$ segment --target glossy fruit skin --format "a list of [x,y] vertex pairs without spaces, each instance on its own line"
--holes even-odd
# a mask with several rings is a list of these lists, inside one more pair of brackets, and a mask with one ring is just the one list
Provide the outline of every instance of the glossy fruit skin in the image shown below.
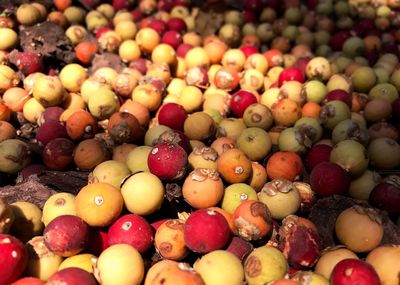
[[89,235],[89,225],[80,218],[76,216],[70,215],[62,215],[52,220],[46,227],[43,233],[44,237],[44,241],[46,245],[50,250],[58,255],[66,257],[72,256],[78,253],[83,250],[86,246],[88,241]]
[[245,113],[246,108],[252,104],[257,103],[257,99],[255,95],[250,92],[244,90],[240,90],[238,91],[232,95],[231,100],[230,106],[231,110],[235,116],[239,118],[243,117],[244,111]]
[[156,230],[154,241],[154,245],[158,253],[162,256],[167,259],[179,261],[186,257],[189,251],[185,244],[184,239],[184,226],[185,222],[180,219],[166,219],[168,220],[163,220]]
[[45,282],[39,279],[40,278],[30,277],[23,277],[12,283],[10,284],[13,285],[45,285]]
[[324,144],[317,144],[312,147],[308,152],[306,158],[307,164],[307,169],[310,171],[317,165],[322,162],[327,161],[329,161],[331,150],[332,152],[332,146],[331,146]]
[[122,216],[113,223],[110,227],[108,233],[108,242],[110,246],[122,243],[131,245],[135,248],[142,254],[149,250],[153,243],[153,232],[151,227],[149,223],[142,217],[138,215],[134,214],[128,214],[123,216]]
[[148,157],[148,164],[150,172],[155,175],[159,177],[163,180],[176,180],[182,178],[186,171],[187,163],[187,155],[185,150],[177,144],[173,143],[158,143],[160,144],[154,145]]
[[397,245],[390,244],[388,245],[383,245],[379,246],[371,251],[367,256],[365,260],[368,264],[372,265],[378,274],[383,285],[384,284],[393,284],[393,285],[397,284],[398,279],[399,265],[397,261],[400,255],[400,247]]
[[21,241],[13,236],[6,234],[0,234],[0,247],[1,251],[0,264],[2,269],[0,273],[0,284],[8,284],[18,279],[24,270],[26,266],[28,261],[28,257],[26,249]]
[[231,232],[228,224],[223,215],[213,210],[205,209],[201,209],[193,212],[185,222],[184,234],[184,238],[186,246],[193,251],[201,253],[207,253],[224,247],[231,239]]
[[336,264],[332,272],[331,279],[331,284],[334,285],[360,284],[361,285],[377,285],[381,284],[380,280],[378,275],[372,266],[365,262],[361,260],[357,259],[345,259]]
[[346,194],[350,186],[351,179],[349,174],[342,168],[337,164],[326,161],[327,162],[322,162],[316,165],[311,172],[310,177],[310,183],[313,190],[319,195],[323,197],[334,195],[341,195]]
[[297,81],[301,83],[304,83],[305,79],[305,75],[303,71],[298,68],[294,67],[291,67],[284,69],[280,74],[278,78],[278,85],[281,86],[284,82],[289,81],[293,81],[291,80]]
[[267,174],[270,179],[280,178],[284,178],[290,181],[298,180],[301,176],[304,168],[301,158],[297,153],[290,151],[279,151],[272,154],[269,158],[267,162],[266,168]]
[[181,105],[174,103],[167,103],[162,106],[161,106],[159,111],[158,114],[158,120],[159,124],[161,124],[177,130],[183,130],[183,126],[185,121],[187,117],[187,114],[185,110]]
[[93,275],[82,269],[80,268],[72,267],[70,268],[66,268],[59,271],[53,274],[48,280],[46,284],[50,284],[48,285],[55,284],[79,284],[96,285],[97,283]]
[[48,120],[37,129],[36,138],[41,145],[45,146],[49,142],[54,139],[59,138],[68,138],[68,134],[65,126],[60,123],[60,122],[53,120]]
[[88,111],[84,110],[80,110],[75,112],[67,119],[66,124],[66,129],[69,137],[73,140],[78,140],[91,138],[97,133],[98,127],[97,120]]

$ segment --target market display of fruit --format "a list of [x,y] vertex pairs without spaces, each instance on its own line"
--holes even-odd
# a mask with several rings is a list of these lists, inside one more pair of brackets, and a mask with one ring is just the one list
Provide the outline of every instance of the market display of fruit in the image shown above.
[[0,285],[44,284],[165,285],[243,285],[351,285],[400,285],[400,5],[398,1],[332,0],[209,0],[205,1],[189,0],[0,0]]

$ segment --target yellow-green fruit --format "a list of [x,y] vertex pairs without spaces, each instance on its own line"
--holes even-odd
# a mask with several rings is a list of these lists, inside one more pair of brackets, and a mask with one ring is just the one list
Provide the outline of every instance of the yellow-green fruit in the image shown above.
[[30,4],[21,4],[23,5],[19,6],[16,12],[16,16],[17,20],[20,24],[29,26],[34,24],[38,22],[40,18],[41,17],[40,12],[36,7]]
[[3,234],[8,233],[14,221],[15,217],[10,205],[4,200],[5,199],[0,198],[0,234]]
[[238,285],[242,285],[244,277],[244,270],[240,260],[233,254],[225,250],[216,250],[206,254],[194,263],[194,268],[201,276],[206,285],[219,285],[223,284]]
[[84,254],[80,254],[66,258],[60,265],[58,269],[59,270],[66,268],[75,267],[80,268],[90,273],[93,273],[93,268],[95,265],[97,261],[97,257],[95,255],[87,253],[82,253]]
[[31,160],[30,155],[30,149],[28,145],[24,142],[20,140],[16,139],[8,139],[0,142],[0,172],[12,174],[17,173],[30,163]]
[[153,127],[152,127],[147,130],[144,138],[144,142],[146,146],[150,146],[152,147],[155,140],[159,138],[160,135],[166,131],[170,130],[172,129],[164,125],[158,125]]
[[0,38],[5,40],[1,40],[0,43],[0,50],[5,51],[3,50],[8,50],[14,47],[18,42],[18,34],[13,30],[9,28],[0,28]]
[[133,175],[126,179],[121,187],[121,191],[126,208],[132,213],[140,215],[146,215],[150,214],[154,212],[160,208],[164,198],[164,187],[161,181],[158,177],[153,174],[149,172],[141,172]]
[[44,242],[44,236],[36,236],[28,241],[26,246],[28,251],[28,263],[25,272],[27,275],[41,279],[43,281],[47,281],[48,278],[56,272],[57,272],[59,267],[62,262],[63,258],[50,251]]
[[221,208],[231,214],[232,214],[239,205],[241,203],[244,201],[251,200],[257,200],[257,192],[250,186],[244,183],[234,183],[226,187],[222,201]]
[[124,178],[126,178],[131,172],[125,163],[114,160],[109,160],[103,162],[96,166],[92,172],[89,176],[90,182],[103,182],[108,183],[119,189]]
[[149,172],[148,164],[147,162],[148,156],[152,149],[152,147],[148,146],[139,146],[134,149],[130,151],[127,157],[126,164],[128,168],[132,173],[143,172]]
[[41,234],[43,229],[42,216],[42,212],[39,207],[32,203],[23,201],[20,201],[10,204],[15,217],[14,223],[11,228],[11,233],[24,242],[26,242],[35,236]]
[[103,120],[109,118],[113,114],[119,110],[120,106],[117,95],[112,91],[106,88],[99,88],[94,96],[90,96],[88,102],[88,108],[91,114],[99,120]]
[[275,248],[270,246],[261,246],[261,247],[254,249],[246,259],[244,263],[245,278],[248,284],[249,285],[263,285],[274,280],[280,279],[285,276],[288,271],[288,265],[285,257],[282,252]]
[[337,263],[344,259],[352,258],[354,259],[358,259],[357,255],[352,251],[344,247],[336,247],[338,248],[334,248],[323,251],[323,252],[318,261],[315,267],[315,272],[320,274],[323,276],[327,279],[329,279],[331,275],[333,269]]
[[139,252],[132,246],[125,244],[117,244],[109,247],[102,252],[99,257],[95,269],[95,276],[101,285],[140,285],[144,277],[144,262]]
[[351,78],[352,85],[355,91],[357,92],[368,93],[370,89],[374,86],[377,80],[377,77],[374,71],[371,67],[365,66],[360,66],[352,73]]
[[33,97],[41,104],[45,107],[54,106],[59,104],[64,100],[65,90],[59,78],[54,76],[43,76],[38,78],[35,82],[33,86],[32,93]]
[[298,271],[292,278],[291,280],[295,280],[301,284],[312,285],[330,285],[329,279],[328,279],[321,275],[317,273],[310,271]]
[[74,63],[70,64],[68,64],[62,68],[59,75],[61,82],[65,89],[66,89],[71,92],[79,92],[81,88],[82,83],[85,81],[88,76],[87,70],[82,66],[78,64]]
[[62,215],[76,215],[75,200],[75,196],[70,193],[62,192],[54,194],[47,199],[43,207],[42,216],[42,220],[45,226],[49,223],[55,218]]

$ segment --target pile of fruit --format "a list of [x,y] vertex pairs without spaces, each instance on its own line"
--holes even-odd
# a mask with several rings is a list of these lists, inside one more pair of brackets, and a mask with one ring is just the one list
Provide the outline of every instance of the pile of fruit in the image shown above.
[[396,1],[292,0],[195,1],[183,0],[80,0],[11,1],[2,0],[0,20],[0,285],[75,284],[133,285],[137,284],[234,285],[292,285],[400,284],[400,29],[400,4]]

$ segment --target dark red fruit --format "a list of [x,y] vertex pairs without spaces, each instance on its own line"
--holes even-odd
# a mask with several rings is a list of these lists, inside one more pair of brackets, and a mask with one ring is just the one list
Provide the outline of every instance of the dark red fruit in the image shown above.
[[164,132],[163,132],[153,144],[154,145],[155,145],[159,143],[175,143],[182,147],[186,152],[188,155],[191,151],[191,147],[189,139],[188,139],[184,133],[184,132],[177,130],[168,130]]
[[306,160],[307,162],[307,167],[310,172],[316,165],[317,165],[322,162],[328,162],[330,159],[330,154],[332,150],[332,146],[325,144],[319,144],[312,146],[312,147],[307,154]]
[[150,64],[150,61],[146,59],[141,57],[142,58],[139,58],[130,62],[129,67],[138,71],[142,74],[146,74],[147,71]]
[[108,230],[103,228],[90,228],[89,238],[88,245],[86,250],[90,253],[95,254],[93,255],[99,256],[101,252],[102,252],[107,248],[109,247],[108,240]]
[[332,285],[355,285],[353,284],[362,285],[380,285],[381,283],[378,275],[374,269],[371,265],[361,260],[357,259],[344,259],[337,263],[333,269],[330,280]]
[[40,125],[50,120],[52,120],[58,122],[62,113],[65,111],[63,108],[56,106],[53,106],[46,108],[41,115],[38,122]]
[[152,228],[148,222],[142,217],[138,215],[134,214],[128,214],[121,217],[114,222],[110,227],[108,233],[108,242],[110,246],[116,244],[128,244],[132,246],[137,249],[140,253],[144,253],[149,250],[153,243],[154,234]]
[[328,92],[323,101],[323,103],[324,103],[335,100],[339,100],[345,103],[351,108],[352,104],[352,97],[349,93],[344,90],[340,89],[335,89],[333,90]]
[[369,203],[373,206],[382,209],[386,211],[392,215],[400,215],[400,188],[393,184],[385,182],[381,182],[374,187],[369,196]]
[[148,25],[147,27],[154,29],[161,37],[168,29],[168,28],[167,24],[163,21],[159,19],[153,19]]
[[11,235],[5,234],[0,234],[0,284],[9,284],[18,279],[25,269],[28,261],[28,255],[25,247],[23,243],[18,239]]
[[38,127],[36,134],[36,138],[39,143],[44,146],[52,140],[56,139],[57,138],[68,138],[68,134],[65,126],[59,122],[53,120],[49,120],[45,122],[45,123]]
[[43,72],[44,69],[41,55],[37,53],[28,51],[23,51],[25,52],[17,52],[15,55],[15,63],[18,68],[24,75],[28,75],[32,73],[39,72]]
[[305,75],[303,71],[299,68],[295,67],[287,67],[289,68],[285,68],[280,74],[278,78],[278,83],[280,87],[284,82],[289,81],[297,81],[303,83],[304,83],[305,79]]
[[187,154],[185,150],[176,143],[161,143],[154,145],[148,157],[148,166],[151,173],[157,176],[161,179],[167,181],[177,180],[183,177],[186,171],[188,162],[187,158]]
[[41,164],[31,164],[24,168],[19,174],[21,179],[24,180],[28,179],[30,176],[35,175],[47,169],[47,168],[45,165]]
[[176,51],[177,56],[183,58],[185,58],[186,53],[193,48],[193,45],[187,43],[183,43],[179,45]]
[[68,168],[73,162],[73,152],[75,147],[74,143],[70,140],[65,138],[57,138],[47,143],[43,151],[42,156],[43,162],[46,167],[51,170],[64,170]]
[[65,257],[73,256],[85,249],[87,245],[89,237],[89,227],[87,223],[77,216],[71,215],[61,215],[52,220],[46,227],[43,233],[45,245],[53,252],[58,255]]
[[343,168],[336,164],[331,162],[321,162],[312,169],[310,176],[310,183],[312,190],[320,196],[325,197],[333,195],[341,195],[346,194],[350,186],[351,179],[350,174],[346,172]]
[[176,103],[169,103],[162,105],[158,113],[158,120],[159,124],[164,125],[176,130],[183,130],[184,123],[187,117],[187,114],[184,108],[180,105]]
[[231,110],[236,117],[241,118],[243,117],[243,114],[246,109],[246,108],[252,104],[257,103],[257,99],[255,95],[252,93],[248,91],[242,90],[240,90],[233,94],[231,98],[230,105]]
[[175,17],[171,18],[170,18],[167,23],[168,29],[171,31],[176,31],[179,33],[183,33],[186,31],[187,27],[186,23],[183,19]]
[[330,39],[330,46],[334,51],[338,51],[342,50],[343,45],[346,40],[351,36],[351,33],[349,31],[345,30],[341,31],[339,31],[333,34]]
[[165,32],[163,36],[162,37],[162,42],[171,46],[176,50],[177,50],[179,46],[183,43],[183,39],[180,33],[176,31],[172,30]]
[[398,120],[400,119],[400,97],[397,98],[397,99],[392,102],[392,116]]
[[236,236],[232,238],[232,239],[226,250],[232,253],[236,256],[242,261],[246,258],[249,253],[253,250],[253,246],[250,242],[243,239],[239,237]]
[[223,215],[213,210],[207,209],[201,209],[193,212],[185,222],[184,234],[184,238],[186,246],[193,251],[200,253],[207,253],[217,249],[221,249],[231,240],[231,231],[227,222]]
[[68,267],[70,268],[65,268],[60,270],[55,273],[48,279],[46,284],[51,285],[63,284],[68,285],[77,285],[81,284],[90,285],[95,285],[97,284],[96,280],[93,275],[88,272],[87,271],[80,268],[74,267]]
[[129,0],[112,0],[112,5],[116,11],[117,10],[130,9],[132,5],[133,2]]
[[244,3],[244,8],[245,10],[258,11],[262,10],[263,6],[263,2],[260,0],[245,0]]

